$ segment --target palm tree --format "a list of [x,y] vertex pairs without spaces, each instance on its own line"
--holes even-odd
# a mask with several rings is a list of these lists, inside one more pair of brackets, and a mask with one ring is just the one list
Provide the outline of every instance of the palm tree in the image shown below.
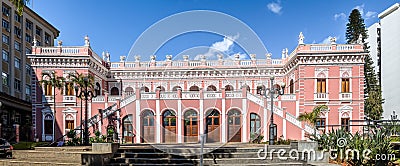
[[[94,86],[94,77],[91,75],[85,76],[84,74],[80,73],[71,73],[67,76],[70,81],[74,83],[76,88],[83,88],[87,86],[89,88],[93,88]],[[82,107],[83,102],[82,101],[84,97],[85,96],[78,96],[78,94],[75,94],[77,97],[81,99],[81,108],[80,112],[81,122],[80,126],[81,132],[80,131],[82,140],[83,142],[83,125],[82,121],[83,115]],[[85,80],[86,76],[88,78],[87,85],[85,81]]]
[[[65,82],[65,78],[63,77],[57,76],[56,72],[47,73],[42,71],[42,80],[39,81],[40,85],[46,84],[44,85],[49,86],[53,89],[54,89],[53,98],[53,107],[54,113],[53,118],[54,116],[53,125],[53,141],[55,141],[54,136],[55,138],[55,131],[56,113],[56,95],[55,91],[56,89],[61,90],[63,87]],[[43,78],[47,77],[49,79],[43,79]],[[47,88],[46,86],[45,88]]]
[[313,126],[315,131],[316,131],[316,128],[317,122],[320,116],[322,111],[326,110],[329,108],[325,105],[319,105],[315,107],[314,107],[312,111],[313,112],[309,112],[301,113],[298,118],[300,121],[304,121],[309,123]]
[[17,11],[18,15],[22,16],[23,11],[24,7],[28,2],[29,4],[29,0],[10,0],[13,5],[17,8]]

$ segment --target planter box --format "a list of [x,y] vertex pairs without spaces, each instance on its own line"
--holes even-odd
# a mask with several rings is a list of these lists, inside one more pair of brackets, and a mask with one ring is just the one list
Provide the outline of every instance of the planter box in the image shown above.
[[120,145],[119,143],[92,143],[92,152],[95,153],[115,153],[118,149]]

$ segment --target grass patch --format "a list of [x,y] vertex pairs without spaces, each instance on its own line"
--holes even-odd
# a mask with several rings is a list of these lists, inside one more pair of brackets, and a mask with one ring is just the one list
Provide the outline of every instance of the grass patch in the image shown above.
[[20,142],[12,145],[15,150],[27,150],[34,149],[34,147],[46,146],[50,143],[46,142]]

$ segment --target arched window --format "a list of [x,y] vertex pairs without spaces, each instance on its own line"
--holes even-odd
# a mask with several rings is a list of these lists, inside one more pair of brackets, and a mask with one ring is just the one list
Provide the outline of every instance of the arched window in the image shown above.
[[207,87],[207,91],[217,91],[217,89],[214,85],[210,85]]
[[126,95],[128,95],[128,96],[133,94],[134,93],[134,89],[131,87],[127,87],[125,90]]
[[159,91],[165,91],[165,88],[163,86],[158,86],[157,88],[161,90]]
[[344,93],[349,93],[350,91],[350,81],[349,74],[346,72],[342,74],[341,85],[341,92]]
[[72,96],[74,95],[74,84],[71,82],[66,82],[64,86],[65,86],[65,94],[63,95]]
[[257,94],[262,95],[265,91],[265,86],[264,85],[260,85],[258,86],[257,87]]
[[43,83],[44,92],[45,96],[51,96],[52,94],[52,89],[53,89],[51,84],[49,84],[45,82],[46,83]]
[[111,95],[119,95],[119,89],[117,87],[113,87],[112,89],[111,87]]
[[53,134],[53,118],[50,114],[46,114],[48,115],[45,115],[44,120],[44,131],[45,129],[44,133],[47,134]]
[[101,87],[99,83],[97,82],[96,81],[96,86],[95,91],[96,95],[101,95]]
[[174,86],[172,89],[172,91],[177,91],[179,89],[183,90],[182,89],[180,86]]
[[231,85],[226,85],[225,87],[225,91],[233,91],[234,89],[235,88]]
[[199,87],[195,85],[194,85],[190,87],[189,90],[190,91],[199,91]]
[[142,87],[141,87],[140,91],[144,92],[142,91],[146,92],[149,92],[149,88],[145,86],[144,86]]
[[74,123],[74,119],[72,115],[70,114],[68,114],[65,118],[65,129],[73,130],[75,128]]

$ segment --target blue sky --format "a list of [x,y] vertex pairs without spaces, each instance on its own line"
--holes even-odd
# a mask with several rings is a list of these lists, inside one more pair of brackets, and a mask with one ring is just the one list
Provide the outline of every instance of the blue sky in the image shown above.
[[[31,0],[31,8],[61,31],[60,35],[57,40],[62,40],[64,46],[75,46],[84,44],[83,37],[88,34],[93,49],[100,55],[104,51],[110,52],[112,61],[119,61],[119,56],[126,55],[130,61],[135,53],[130,53],[131,48],[140,35],[157,22],[172,15],[193,10],[208,10],[226,14],[241,21],[255,32],[273,58],[280,58],[282,49],[287,48],[291,51],[296,47],[299,32],[304,32],[304,43],[322,43],[327,40],[329,36],[336,37],[338,43],[345,43],[345,32],[348,16],[352,9],[357,8],[361,10],[367,26],[378,21],[377,15],[398,1],[390,0],[381,1],[371,0],[357,0],[291,1],[269,0],[246,1],[238,0],[150,0],[142,1],[136,0],[132,1],[56,0],[43,0],[37,1]],[[231,29],[227,35],[199,31],[181,34],[173,37],[164,43],[148,43],[157,45],[158,50],[154,50],[158,60],[163,60],[167,54],[172,56],[190,53],[191,60],[199,54],[209,54],[212,47],[230,56],[236,53],[243,54],[253,53],[251,48],[243,48],[243,44],[234,43],[241,40],[246,41],[248,34],[241,32],[235,32],[235,25],[221,21],[218,26],[225,25],[220,28]],[[187,26],[173,23],[166,26],[174,29],[178,26]],[[148,60],[149,55],[141,55],[142,60]],[[200,22],[207,25],[208,17]],[[153,37],[157,37],[165,32],[161,31]],[[264,57],[264,53],[258,53],[257,57]],[[216,25],[210,21],[210,26]],[[199,20],[190,20],[194,22]]]

